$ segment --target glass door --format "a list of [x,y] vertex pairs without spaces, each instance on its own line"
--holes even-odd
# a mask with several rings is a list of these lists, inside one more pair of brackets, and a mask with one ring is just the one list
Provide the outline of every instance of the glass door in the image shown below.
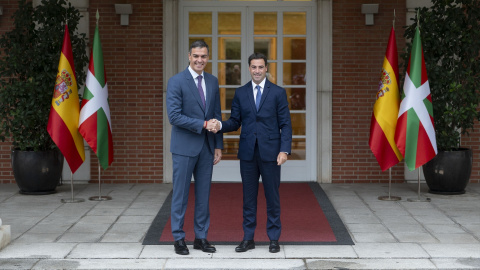
[[[192,41],[199,39],[203,40],[210,46],[210,59],[205,71],[218,76],[223,120],[230,118],[231,103],[236,89],[250,81],[251,77],[248,70],[248,56],[254,52],[260,52],[266,55],[269,61],[267,77],[270,81],[286,89],[291,115],[293,134],[292,152],[288,160],[282,167],[282,181],[316,181],[315,156],[316,128],[315,119],[315,80],[306,80],[313,77],[314,68],[313,44],[314,40],[313,23],[313,13],[312,2],[305,2],[303,7],[284,2],[255,3],[255,6],[242,6],[242,2],[228,3],[221,6],[223,2],[215,2],[218,6],[204,6],[212,3],[194,1],[181,8],[182,19],[180,36],[182,52],[187,52]],[[233,182],[241,181],[237,154],[240,131],[224,134],[224,147],[222,161],[214,167],[213,181]],[[181,63],[188,63],[187,53],[181,53],[180,58]]]

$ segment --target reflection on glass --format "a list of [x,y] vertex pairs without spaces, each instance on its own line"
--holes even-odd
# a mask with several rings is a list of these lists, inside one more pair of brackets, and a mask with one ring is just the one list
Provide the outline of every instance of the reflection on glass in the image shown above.
[[240,35],[241,33],[241,13],[239,12],[222,12],[218,13],[218,34],[221,35]]
[[306,147],[305,149],[306,143],[306,139],[304,138],[294,138],[292,141],[292,151],[291,156],[288,157],[289,160],[305,160],[306,158]]
[[254,15],[254,34],[257,35],[276,35],[277,33],[277,13],[275,12],[255,12]]
[[206,35],[212,34],[212,13],[210,12],[189,12],[189,33],[195,35],[201,35],[208,34]]
[[283,84],[286,85],[306,85],[306,63],[283,63]]
[[222,38],[218,38],[218,56],[219,60],[240,60],[241,58],[241,41],[240,37],[220,37]]
[[[231,109],[232,100],[233,100],[236,88],[220,88],[220,94],[221,106],[221,110],[226,110],[230,111]],[[229,114],[222,114],[222,119],[226,121],[225,117],[229,117],[231,115]]]
[[306,121],[306,117],[305,113],[291,113],[292,133],[294,135],[306,135],[306,124],[305,126]]
[[306,35],[306,12],[285,12],[283,16],[283,34],[290,35]]
[[239,138],[224,138],[223,143],[223,147],[224,147],[222,151],[222,160],[237,160],[238,147],[239,143]]
[[283,43],[283,58],[287,60],[306,60],[306,38],[284,38]]
[[268,62],[267,72],[266,77],[270,82],[277,83],[277,63],[274,63]]
[[306,108],[306,89],[304,88],[286,88],[287,95],[289,104],[289,109],[292,110],[305,110]]
[[276,60],[277,44],[277,39],[272,37],[255,37],[254,40],[254,52],[262,53],[262,54],[266,55],[268,60]]
[[240,86],[241,82],[241,64],[239,63],[219,63],[218,66],[218,74],[219,84],[222,85],[227,85]]

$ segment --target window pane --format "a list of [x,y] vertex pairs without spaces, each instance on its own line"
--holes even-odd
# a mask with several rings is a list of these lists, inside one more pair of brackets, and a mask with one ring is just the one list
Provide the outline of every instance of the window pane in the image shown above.
[[239,138],[224,138],[223,143],[224,148],[222,151],[222,160],[237,160],[238,147],[239,143]]
[[[277,63],[271,63],[269,62],[268,64],[266,78],[270,81],[276,84],[277,82]],[[250,74],[250,78],[251,80],[251,76]]]
[[189,43],[188,47],[190,50],[190,45],[195,41],[199,40],[203,40],[209,47],[209,55],[211,59],[211,54],[212,42],[212,38],[208,37],[190,37],[189,39]]
[[218,38],[218,59],[221,60],[240,60],[241,58],[241,41],[240,37],[220,37],[222,38]]
[[286,85],[305,85],[306,83],[306,63],[283,63],[283,84]]
[[[221,110],[226,110],[230,111],[231,109],[232,100],[233,100],[236,88],[220,88],[219,93],[220,91]],[[227,115],[226,114],[222,114],[222,119],[225,120],[226,120]],[[230,115],[231,114],[228,114],[228,118]]]
[[306,153],[305,149],[306,143],[306,139],[304,138],[294,138],[292,141],[292,152],[290,157],[287,158],[290,160],[305,160],[306,158]]
[[292,110],[305,110],[306,108],[306,99],[305,97],[306,93],[306,89],[304,88],[288,88],[286,89],[289,105],[289,109]]
[[277,13],[275,12],[255,12],[254,15],[254,34],[257,35],[276,35],[277,33]]
[[306,13],[304,12],[285,12],[284,15],[283,28],[283,33],[287,35],[306,35]]
[[219,84],[222,85],[230,85],[238,87],[241,85],[241,64],[239,63],[219,63],[218,66],[218,74]]
[[208,35],[212,34],[212,16],[211,12],[190,12],[189,15],[189,34],[200,35],[208,34],[206,35]]
[[262,53],[262,54],[266,55],[268,60],[276,60],[277,44],[277,39],[272,37],[273,38],[267,37],[255,37],[254,40],[254,52]]
[[283,43],[283,58],[287,60],[306,60],[306,38],[284,38]]
[[237,12],[220,12],[222,13],[218,13],[218,34],[221,35],[240,35],[241,33],[241,13]]
[[295,135],[306,135],[306,125],[305,127],[306,118],[305,120],[306,116],[305,113],[291,113],[292,130],[292,134]]

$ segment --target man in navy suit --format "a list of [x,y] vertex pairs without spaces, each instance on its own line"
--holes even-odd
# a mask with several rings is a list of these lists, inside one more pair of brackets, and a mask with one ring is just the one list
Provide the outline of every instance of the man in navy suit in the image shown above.
[[248,62],[252,80],[236,90],[231,107],[231,117],[226,121],[219,122],[216,129],[221,129],[222,133],[238,130],[241,125],[241,130],[238,155],[243,187],[243,225],[244,235],[243,240],[235,250],[240,253],[255,248],[254,235],[256,226],[257,200],[260,175],[262,179],[267,205],[267,234],[270,240],[269,251],[273,253],[281,251],[278,241],[281,233],[279,188],[281,165],[287,161],[287,155],[291,153],[292,131],[289,107],[285,90],[266,79],[267,67],[267,58],[264,54],[254,53],[249,57]]
[[221,112],[218,79],[214,76],[203,71],[209,59],[209,51],[208,46],[205,42],[200,40],[192,43],[188,54],[189,62],[188,68],[169,79],[167,87],[167,97],[166,101],[168,117],[172,126],[170,150],[172,154],[173,168],[173,186],[171,210],[171,223],[175,253],[188,256],[189,252],[185,242],[185,234],[183,227],[190,185],[193,174],[195,186],[195,205],[194,224],[195,238],[193,248],[211,253],[216,251],[215,247],[207,241],[207,236],[210,222],[209,205],[209,197],[213,166],[221,160],[223,145],[223,134],[215,134],[207,131],[214,131],[215,122],[207,119],[221,119]]

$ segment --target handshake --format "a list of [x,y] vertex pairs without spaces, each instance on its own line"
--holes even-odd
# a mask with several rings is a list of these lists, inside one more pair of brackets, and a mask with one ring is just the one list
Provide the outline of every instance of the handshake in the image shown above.
[[206,124],[205,129],[206,129],[210,132],[217,133],[220,129],[221,128],[220,121],[219,121],[216,119],[211,119],[208,121],[206,121]]

